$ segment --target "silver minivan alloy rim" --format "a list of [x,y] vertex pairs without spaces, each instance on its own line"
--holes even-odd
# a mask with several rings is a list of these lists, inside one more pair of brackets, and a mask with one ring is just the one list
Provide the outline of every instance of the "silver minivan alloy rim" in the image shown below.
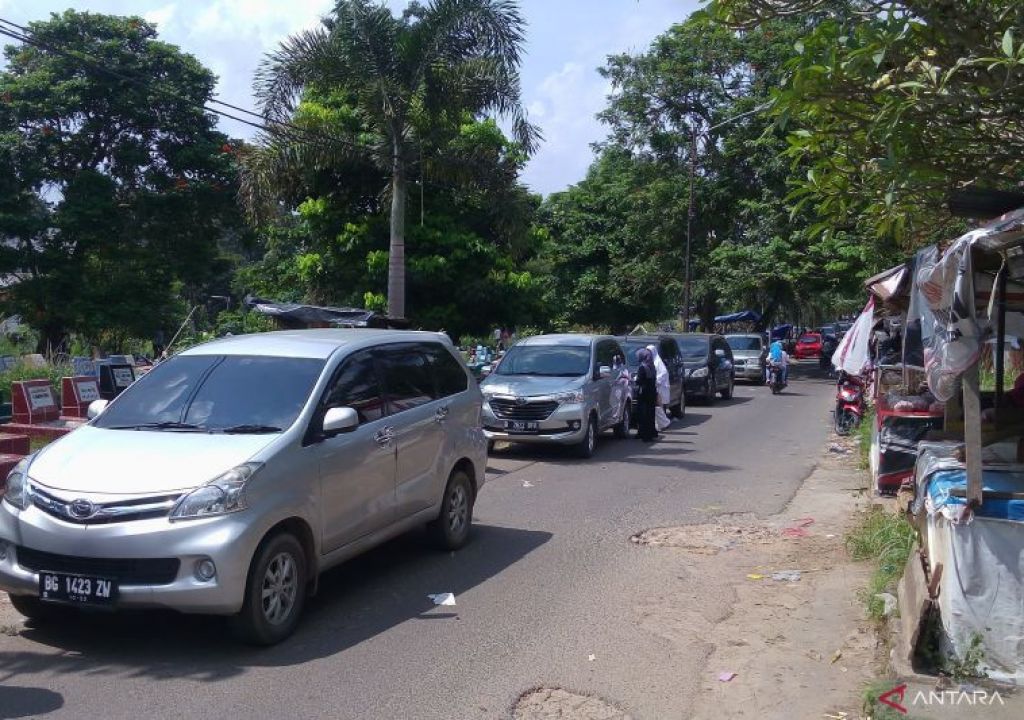
[[262,581],[261,596],[263,613],[268,622],[275,625],[283,623],[291,614],[298,592],[298,581],[295,560],[291,554],[283,552],[276,555],[268,565]]
[[468,499],[467,494],[464,488],[461,484],[457,484],[451,489],[448,515],[449,523],[449,527],[453,535],[459,535],[466,523],[468,512]]

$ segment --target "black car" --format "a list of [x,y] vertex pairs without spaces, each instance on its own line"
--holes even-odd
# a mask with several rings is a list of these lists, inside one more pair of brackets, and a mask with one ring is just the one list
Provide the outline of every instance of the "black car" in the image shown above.
[[673,416],[681,418],[685,412],[686,396],[683,389],[683,385],[685,374],[681,355],[677,344],[671,336],[665,335],[656,336],[650,335],[641,336],[635,335],[620,338],[620,343],[626,355],[626,363],[629,370],[634,392],[633,397],[637,396],[635,385],[635,377],[638,366],[637,354],[639,350],[651,345],[657,347],[658,353],[668,370],[669,374],[670,394],[669,411]]
[[717,393],[724,399],[732,398],[735,381],[734,363],[732,350],[723,336],[714,334],[686,333],[673,335],[686,369],[684,386],[687,399],[703,399],[709,404],[714,402]]

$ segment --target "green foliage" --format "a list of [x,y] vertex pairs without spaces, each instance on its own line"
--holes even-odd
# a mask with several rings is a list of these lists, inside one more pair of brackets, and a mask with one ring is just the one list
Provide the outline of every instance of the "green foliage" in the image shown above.
[[879,506],[871,506],[861,523],[846,537],[846,545],[854,560],[875,562],[876,566],[868,587],[862,594],[871,617],[877,619],[883,618],[884,604],[876,595],[885,592],[894,592],[912,550],[916,537],[916,532],[902,513],[894,513]]
[[264,315],[255,312],[242,310],[229,310],[220,312],[216,318],[214,332],[218,337],[229,334],[234,335],[267,332],[276,329],[272,319]]
[[11,401],[11,384],[16,381],[43,379],[49,380],[57,397],[60,397],[62,378],[73,374],[69,365],[57,364],[49,364],[45,367],[37,368],[20,363],[9,370],[0,374],[0,393],[6,403]]
[[788,132],[789,156],[807,166],[790,196],[797,208],[810,207],[821,218],[825,231],[854,224],[880,238],[913,244],[938,237],[945,239],[960,229],[944,208],[948,190],[969,185],[1014,189],[1024,169],[1024,119],[1018,111],[1024,101],[1024,47],[1013,35],[1024,23],[1024,5],[1016,0],[969,0],[957,3],[896,0],[882,4],[868,0],[713,0],[708,11],[723,21],[753,27],[776,16],[800,14],[808,22],[787,66],[787,80],[774,95],[772,112],[779,128]]
[[[22,278],[9,289],[6,305],[42,333],[40,349],[61,349],[72,330],[95,340],[105,338],[115,349],[130,336],[150,337],[180,312],[180,298],[204,294],[207,287],[224,279],[227,266],[220,248],[239,238],[240,218],[235,207],[233,146],[215,128],[215,119],[201,107],[212,96],[215,77],[194,58],[157,39],[154,27],[144,20],[70,11],[30,25],[32,35],[39,41],[69,50],[72,56],[50,53],[30,45],[6,47],[6,65],[0,75],[0,234],[8,238],[0,252],[0,272]],[[141,81],[138,85],[121,80],[74,56],[75,52],[97,58],[97,64]]]

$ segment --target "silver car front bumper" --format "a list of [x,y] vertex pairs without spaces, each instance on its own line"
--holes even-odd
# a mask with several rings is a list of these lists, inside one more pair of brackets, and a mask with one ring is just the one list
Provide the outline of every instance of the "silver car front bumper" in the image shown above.
[[483,416],[484,434],[489,442],[495,442],[572,445],[582,442],[586,435],[586,420],[589,410],[585,404],[579,403],[560,404],[552,414],[544,420],[538,421],[539,431],[526,433],[509,432],[500,428],[505,425],[506,420],[497,416],[486,401],[483,406]]
[[[82,562],[81,574],[102,576],[102,572],[88,571],[95,561],[117,561],[127,559],[140,561],[177,559],[178,567],[175,576],[166,584],[143,584],[119,580],[117,607],[167,608],[189,613],[232,614],[240,611],[250,562],[261,536],[259,528],[241,518],[246,512],[206,519],[170,522],[166,517],[119,523],[81,525],[64,522],[32,506],[21,512],[6,502],[0,502],[0,543],[4,543],[0,557],[0,590],[13,594],[39,596],[39,571],[74,572],[74,561]],[[20,547],[61,557],[71,568],[24,568],[18,557]],[[197,562],[210,558],[216,565],[216,576],[208,581],[199,580],[195,571]]]
[[737,379],[752,380],[761,381],[764,377],[764,367],[756,363],[749,363],[743,364],[735,363],[734,366],[735,375]]

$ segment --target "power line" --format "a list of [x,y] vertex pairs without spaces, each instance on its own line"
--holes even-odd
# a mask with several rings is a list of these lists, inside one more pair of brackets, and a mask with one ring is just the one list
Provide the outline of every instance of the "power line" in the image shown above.
[[0,17],[0,25],[11,27],[16,30],[0,27],[0,34],[35,47],[82,63],[95,70],[149,91],[154,91],[164,96],[267,133],[274,131],[270,126],[298,133],[308,139],[317,140],[330,144],[338,144],[359,150],[366,150],[365,146],[338,138],[330,138],[288,122],[269,118],[256,112],[211,97],[208,102],[226,107],[239,113],[260,119],[261,123],[255,122],[184,96],[174,91],[115,70],[104,65],[102,61],[83,52],[63,49],[37,39],[31,33],[31,29]]

